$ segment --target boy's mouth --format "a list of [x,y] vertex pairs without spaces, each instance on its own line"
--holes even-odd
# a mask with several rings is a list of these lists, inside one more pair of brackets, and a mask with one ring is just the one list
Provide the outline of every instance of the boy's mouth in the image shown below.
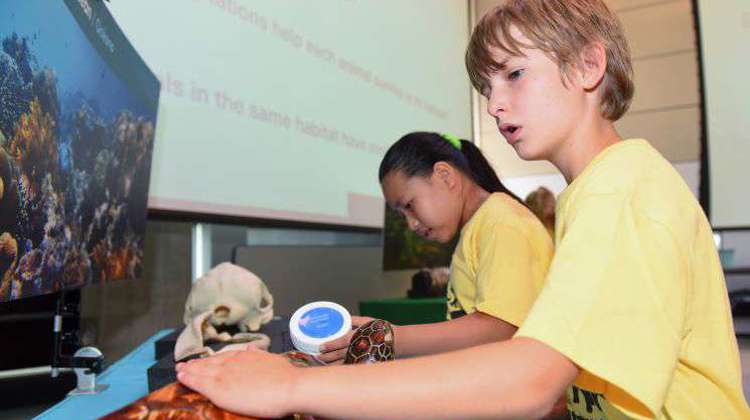
[[521,129],[522,127],[517,125],[505,123],[505,124],[500,125],[499,129],[501,133],[505,138],[507,142],[511,145],[515,144],[520,138]]

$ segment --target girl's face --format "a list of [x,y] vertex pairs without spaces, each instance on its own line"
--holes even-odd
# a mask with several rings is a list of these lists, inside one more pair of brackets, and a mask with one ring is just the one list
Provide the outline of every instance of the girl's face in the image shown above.
[[459,198],[456,192],[454,175],[458,172],[445,162],[438,162],[432,174],[426,177],[420,176],[407,177],[402,171],[393,171],[385,176],[381,185],[386,201],[391,208],[398,212],[406,219],[409,229],[426,239],[446,243],[454,237],[459,228],[461,209]]

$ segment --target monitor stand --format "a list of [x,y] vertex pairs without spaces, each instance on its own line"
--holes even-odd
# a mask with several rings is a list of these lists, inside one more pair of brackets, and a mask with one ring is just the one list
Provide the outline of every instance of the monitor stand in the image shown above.
[[59,297],[53,323],[53,356],[51,374],[53,378],[57,377],[61,369],[73,368],[77,378],[77,387],[71,391],[68,395],[97,394],[105,390],[109,385],[96,384],[96,375],[103,371],[104,357],[101,351],[94,347],[79,347],[72,356],[62,354],[62,348],[66,345],[81,346],[77,331],[65,332],[63,325],[63,318],[68,317],[80,318],[80,309],[78,303],[65,302],[65,291],[61,291]]

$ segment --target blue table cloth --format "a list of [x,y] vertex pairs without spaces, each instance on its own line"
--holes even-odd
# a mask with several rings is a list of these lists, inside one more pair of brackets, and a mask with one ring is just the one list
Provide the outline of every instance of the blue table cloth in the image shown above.
[[170,333],[172,329],[166,329],[158,332],[144,342],[131,352],[105,370],[97,379],[97,383],[108,384],[109,388],[98,394],[69,396],[34,419],[54,419],[96,419],[128,404],[148,394],[147,369],[155,363],[154,343],[160,338]]

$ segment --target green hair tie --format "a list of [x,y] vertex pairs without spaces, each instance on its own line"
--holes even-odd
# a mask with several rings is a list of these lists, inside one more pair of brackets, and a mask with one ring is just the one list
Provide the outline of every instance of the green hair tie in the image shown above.
[[440,133],[441,137],[443,138],[451,144],[458,150],[461,151],[462,147],[461,146],[461,139],[455,136],[448,134],[444,133]]

